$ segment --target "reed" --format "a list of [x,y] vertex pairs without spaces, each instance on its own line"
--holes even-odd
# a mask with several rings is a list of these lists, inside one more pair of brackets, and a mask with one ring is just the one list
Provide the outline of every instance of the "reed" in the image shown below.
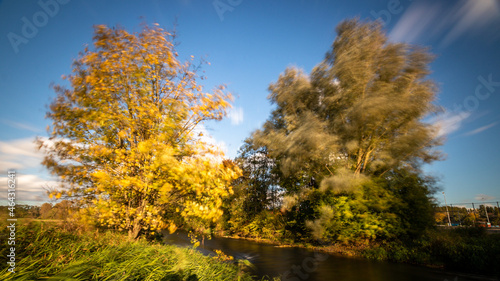
[[[249,274],[245,273],[235,264],[219,261],[212,257],[205,256],[194,249],[162,244],[141,239],[133,241],[127,239],[126,235],[110,231],[100,232],[96,231],[77,234],[63,230],[53,225],[34,221],[19,226],[16,232],[16,273],[12,274],[5,269],[0,270],[0,280],[38,280],[42,279],[59,280],[205,280],[209,281],[224,280],[253,280]],[[0,232],[1,240],[6,241],[7,232],[4,227]],[[2,246],[1,255],[5,257],[7,253],[7,248]]]

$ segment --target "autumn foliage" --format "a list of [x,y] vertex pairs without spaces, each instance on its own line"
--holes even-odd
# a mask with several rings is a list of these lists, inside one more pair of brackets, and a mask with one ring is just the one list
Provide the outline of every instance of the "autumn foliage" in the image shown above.
[[172,34],[157,26],[151,27],[147,26],[139,33],[130,33],[120,28],[109,28],[103,25],[95,26],[93,48],[86,47],[73,64],[73,73],[64,77],[69,83],[68,87],[57,85],[53,87],[57,95],[50,105],[47,115],[54,122],[49,130],[50,140],[38,140],[39,147],[47,152],[43,164],[53,173],[62,179],[61,187],[52,192],[52,196],[77,200],[100,224],[126,230],[131,238],[135,238],[142,232],[152,231],[168,227],[175,229],[176,225],[195,220],[203,224],[209,223],[221,216],[220,206],[224,197],[232,193],[230,182],[240,174],[239,169],[228,161],[221,161],[222,153],[201,138],[198,129],[203,122],[209,120],[221,120],[230,106],[231,95],[221,86],[210,92],[205,91],[197,82],[198,77],[192,62],[181,63],[175,50]]

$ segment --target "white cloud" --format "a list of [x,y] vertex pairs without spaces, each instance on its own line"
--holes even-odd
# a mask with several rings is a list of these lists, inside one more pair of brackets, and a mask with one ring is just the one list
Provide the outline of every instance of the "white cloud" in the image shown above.
[[231,124],[234,125],[238,125],[242,123],[244,119],[244,117],[243,108],[239,107],[237,107],[229,110],[228,114],[228,118],[231,120]]
[[[8,141],[0,141],[0,172],[2,176],[2,181],[6,181],[5,176],[8,170],[16,170],[16,201],[20,204],[23,202],[42,202],[48,200],[44,187],[59,185],[56,181],[46,180],[37,175],[27,174],[29,169],[34,168],[42,168],[41,163],[43,157],[43,153],[37,150],[34,141],[36,137],[30,137],[28,138],[16,139]],[[6,196],[7,192],[2,191],[0,195],[1,203],[6,204]],[[4,184],[1,189],[7,188]]]
[[29,138],[18,139],[7,141],[0,141],[0,173],[5,174],[8,169],[14,169],[18,171],[39,166],[43,158],[43,153],[36,150],[36,147],[34,142],[35,138],[31,137]]
[[448,135],[460,129],[462,123],[465,119],[469,118],[471,114],[468,112],[449,112],[447,111],[432,119],[431,124],[437,128],[437,137],[440,137]]
[[494,34],[487,34],[491,39],[497,32],[495,28],[500,22],[500,6],[496,0],[463,0],[458,2],[452,7],[445,7],[439,3],[431,3],[414,2],[406,11],[390,33],[389,37],[394,41],[401,41],[413,43],[418,40],[426,40],[432,37],[440,39],[440,47],[445,47],[452,43],[460,37],[470,34],[478,34],[478,31],[486,32],[485,27],[491,26]]
[[498,123],[499,122],[495,122],[490,124],[489,124],[468,132],[464,134],[467,136],[471,136],[480,133],[497,125]]
[[218,151],[223,153],[223,155],[210,155],[209,157],[216,160],[217,161],[222,161],[223,157],[222,156],[227,154],[228,149],[226,143],[223,141],[219,141],[217,140],[211,135],[203,124],[198,124],[193,131],[194,131],[194,134],[200,136],[201,141],[210,145],[216,148],[217,148]]
[[[22,204],[28,202],[45,202],[49,200],[45,188],[52,187],[56,187],[60,184],[58,182],[49,180],[45,180],[35,175],[24,175],[17,173],[16,180],[16,204]],[[7,194],[6,190],[0,194],[0,203],[7,204]],[[2,178],[3,182],[7,179]]]

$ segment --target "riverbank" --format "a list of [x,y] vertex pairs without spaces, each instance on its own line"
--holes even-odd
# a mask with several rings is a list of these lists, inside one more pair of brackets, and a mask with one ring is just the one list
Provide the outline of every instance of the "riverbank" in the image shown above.
[[[205,256],[194,249],[162,244],[141,239],[134,241],[128,240],[125,234],[109,231],[102,232],[97,230],[78,233],[64,230],[57,224],[32,221],[16,225],[15,234],[15,250],[14,273],[9,272],[7,265],[0,270],[0,280],[37,280],[49,278],[60,280],[187,280],[204,280],[209,281],[228,280],[244,280],[249,281],[253,279],[234,264],[220,261],[216,258]],[[8,241],[9,234],[7,228],[3,227],[0,233],[0,240]],[[0,254],[4,257],[8,256],[9,247],[1,247]]]
[[313,250],[330,254],[335,254],[343,256],[356,257],[363,257],[362,252],[363,249],[366,249],[367,245],[361,245],[355,246],[353,245],[349,246],[338,244],[331,245],[325,246],[316,246],[309,243],[297,243],[281,242],[264,238],[246,237],[235,235],[220,235],[217,237],[237,239],[241,239],[275,246],[276,247],[295,247]]

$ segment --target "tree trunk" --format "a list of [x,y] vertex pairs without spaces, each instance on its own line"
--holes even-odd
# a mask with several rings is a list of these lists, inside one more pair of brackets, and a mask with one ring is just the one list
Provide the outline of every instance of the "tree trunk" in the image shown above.
[[140,220],[137,218],[135,218],[133,224],[131,228],[129,229],[128,234],[129,239],[133,240],[137,239],[140,233],[141,229]]
[[144,212],[147,203],[146,199],[143,199],[138,210],[139,211],[136,217],[134,217],[131,227],[128,232],[129,239],[133,239],[133,240],[137,239],[141,231],[142,227],[141,222]]

